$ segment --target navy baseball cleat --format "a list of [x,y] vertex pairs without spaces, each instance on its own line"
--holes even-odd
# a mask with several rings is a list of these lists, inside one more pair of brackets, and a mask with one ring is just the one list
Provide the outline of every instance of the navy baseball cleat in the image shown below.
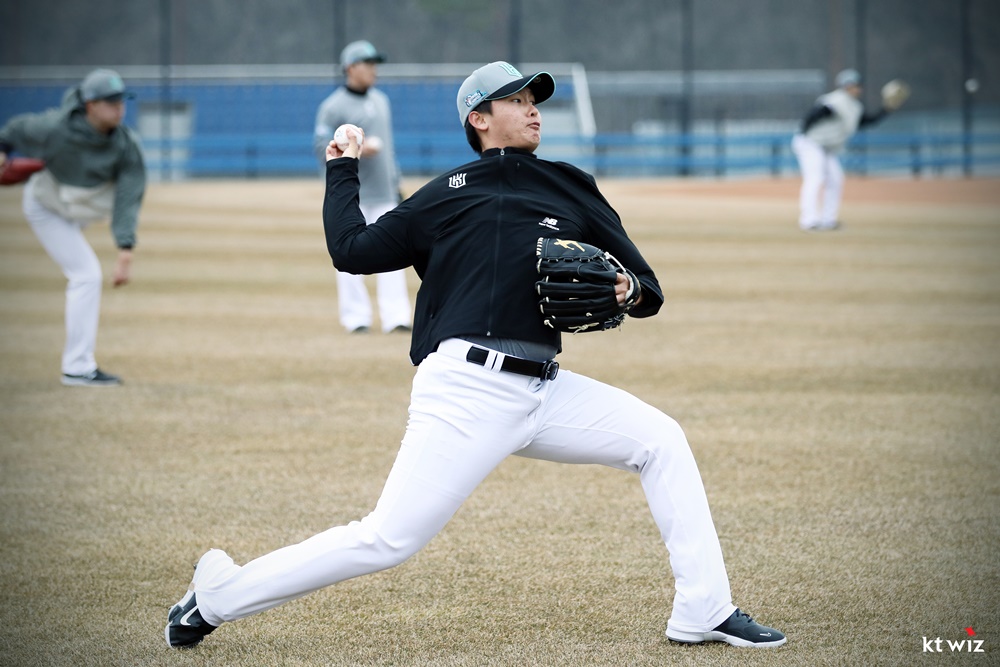
[[98,368],[89,373],[81,375],[63,374],[61,381],[63,385],[70,386],[116,386],[122,384],[121,378],[117,376],[104,372]]
[[786,637],[782,632],[755,622],[750,616],[737,609],[726,620],[710,632],[700,633],[681,632],[669,628],[666,633],[669,640],[680,643],[694,644],[712,641],[725,642],[733,646],[742,647],[759,647],[764,648],[777,647],[786,643]]
[[196,597],[193,590],[189,590],[168,612],[168,622],[165,628],[165,635],[168,646],[175,648],[186,648],[195,646],[202,641],[204,637],[216,629],[216,627],[206,622],[199,612]]

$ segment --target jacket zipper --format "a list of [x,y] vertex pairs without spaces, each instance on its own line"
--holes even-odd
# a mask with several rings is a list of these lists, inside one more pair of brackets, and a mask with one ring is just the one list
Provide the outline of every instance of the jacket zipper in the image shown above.
[[504,193],[504,173],[505,151],[501,147],[499,155],[500,159],[499,166],[500,177],[498,181],[498,194],[493,265],[493,274],[490,288],[488,321],[486,336],[492,336],[492,328],[495,309],[496,288],[497,284],[499,268],[500,245],[502,226],[502,217]]

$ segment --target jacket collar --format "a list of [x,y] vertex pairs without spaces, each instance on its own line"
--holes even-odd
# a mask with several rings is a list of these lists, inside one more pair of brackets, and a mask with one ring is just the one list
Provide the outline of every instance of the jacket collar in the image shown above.
[[489,158],[498,156],[501,154],[501,150],[506,154],[515,154],[533,158],[538,157],[533,153],[526,150],[513,147],[507,147],[502,149],[498,148],[493,148],[483,151],[480,158]]

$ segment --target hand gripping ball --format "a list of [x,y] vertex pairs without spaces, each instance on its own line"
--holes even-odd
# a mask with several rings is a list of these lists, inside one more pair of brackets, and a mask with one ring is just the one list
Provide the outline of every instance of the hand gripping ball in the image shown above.
[[352,124],[343,124],[337,128],[334,134],[334,140],[338,148],[342,151],[346,150],[349,145],[349,141],[348,130],[354,132],[357,138],[359,148],[364,144],[364,133],[360,128]]

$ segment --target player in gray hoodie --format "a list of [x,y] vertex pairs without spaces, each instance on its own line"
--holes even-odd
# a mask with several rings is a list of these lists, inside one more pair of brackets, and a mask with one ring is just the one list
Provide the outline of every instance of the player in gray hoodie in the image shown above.
[[146,182],[144,162],[137,138],[123,123],[126,97],[132,97],[118,73],[100,68],[87,75],[79,85],[67,90],[59,108],[12,117],[0,130],[0,166],[12,151],[45,161],[45,168],[33,175],[24,188],[23,209],[28,222],[48,254],[59,265],[67,279],[66,300],[66,341],[62,358],[62,383],[71,386],[106,386],[122,384],[120,378],[99,369],[94,356],[99,318],[102,281],[101,264],[82,232],[90,222],[111,217],[111,229],[118,251],[112,283],[115,288],[129,283],[138,216]]

